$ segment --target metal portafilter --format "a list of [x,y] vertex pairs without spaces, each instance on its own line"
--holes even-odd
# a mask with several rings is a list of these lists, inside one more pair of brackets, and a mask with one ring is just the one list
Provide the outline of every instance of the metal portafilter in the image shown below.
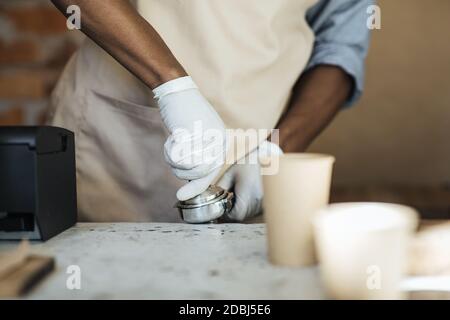
[[227,213],[232,210],[234,197],[233,193],[215,185],[211,185],[204,192],[193,198],[183,201],[178,201],[175,205],[178,209],[182,218],[185,222],[194,224],[214,222]]

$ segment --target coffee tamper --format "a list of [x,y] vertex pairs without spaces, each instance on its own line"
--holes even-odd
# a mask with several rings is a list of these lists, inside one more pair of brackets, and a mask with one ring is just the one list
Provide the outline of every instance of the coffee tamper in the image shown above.
[[183,201],[178,201],[175,205],[178,209],[182,218],[185,222],[194,224],[203,223],[214,222],[225,214],[232,210],[234,194],[216,185],[211,185],[202,193],[193,198]]

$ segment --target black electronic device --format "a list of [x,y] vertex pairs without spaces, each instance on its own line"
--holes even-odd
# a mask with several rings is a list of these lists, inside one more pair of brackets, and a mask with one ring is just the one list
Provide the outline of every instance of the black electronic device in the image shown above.
[[77,219],[76,181],[74,135],[71,131],[62,128],[47,126],[24,126],[10,127],[0,127],[0,240],[17,240],[26,238],[32,240],[46,240],[58,234],[74,225]]

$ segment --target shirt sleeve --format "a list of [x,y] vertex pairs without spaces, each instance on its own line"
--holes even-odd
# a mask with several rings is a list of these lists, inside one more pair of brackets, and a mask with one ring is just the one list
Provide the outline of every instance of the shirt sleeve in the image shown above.
[[364,85],[365,69],[365,60],[369,45],[370,35],[370,31],[367,25],[367,20],[369,16],[367,12],[367,8],[375,3],[375,0],[320,0],[317,4],[308,10],[306,18],[316,36],[312,54],[306,70],[322,64],[339,66],[354,79],[354,86],[353,91],[345,106],[351,105],[358,100],[362,93]]

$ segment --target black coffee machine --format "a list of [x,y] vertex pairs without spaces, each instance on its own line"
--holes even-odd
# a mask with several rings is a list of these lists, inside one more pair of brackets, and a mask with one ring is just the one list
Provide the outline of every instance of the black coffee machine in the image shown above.
[[26,238],[32,240],[46,240],[74,225],[77,220],[76,185],[74,134],[70,131],[58,127],[42,126],[25,126],[21,127],[0,127],[0,240],[18,240]]

